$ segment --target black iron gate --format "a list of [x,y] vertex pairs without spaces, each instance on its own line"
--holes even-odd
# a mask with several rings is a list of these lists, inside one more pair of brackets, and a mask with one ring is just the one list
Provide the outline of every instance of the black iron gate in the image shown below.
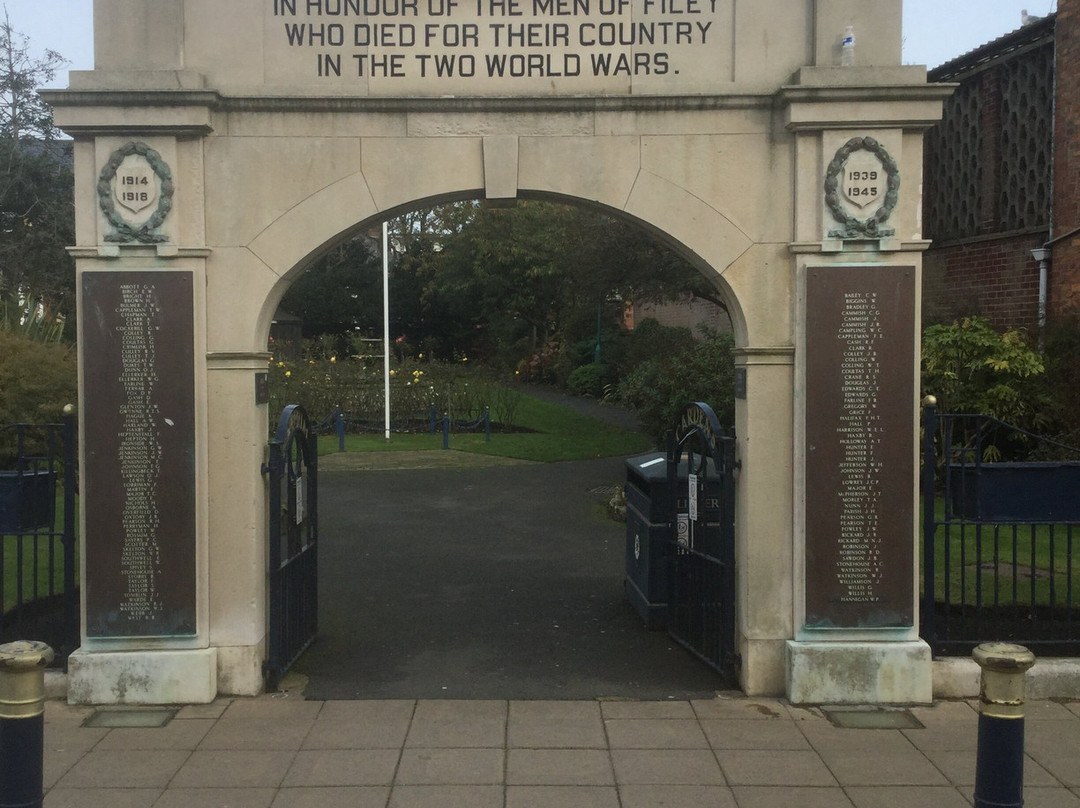
[[269,607],[268,657],[265,668],[268,689],[276,689],[280,679],[292,664],[314,639],[317,629],[317,437],[304,409],[298,405],[289,405],[282,411],[275,435],[269,446],[269,462],[262,470],[269,475],[269,552],[268,573]]
[[725,434],[714,412],[708,405],[699,402],[687,406],[669,446],[667,462],[669,490],[675,491],[676,521],[671,550],[666,623],[670,636],[724,676],[734,676],[738,661],[735,649],[735,549],[734,506],[735,438]]

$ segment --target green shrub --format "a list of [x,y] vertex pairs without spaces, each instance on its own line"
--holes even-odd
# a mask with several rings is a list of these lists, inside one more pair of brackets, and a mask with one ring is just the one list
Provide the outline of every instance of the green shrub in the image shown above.
[[[923,332],[922,385],[923,394],[936,396],[940,413],[969,414],[984,414],[1033,433],[1045,432],[1054,422],[1055,404],[1044,379],[1045,365],[1040,353],[1029,345],[1025,333],[1014,328],[999,334],[985,317],[971,316],[950,323],[930,326]],[[984,461],[1028,459],[1038,442],[1024,434],[1002,429],[991,423],[983,423],[980,439]],[[973,432],[953,438],[968,446],[974,445],[977,436]]]
[[637,323],[634,329],[629,335],[619,370],[629,372],[644,362],[656,359],[662,360],[692,350],[696,343],[691,329],[683,327],[664,326],[652,318],[646,318]]
[[56,343],[46,343],[0,329],[0,424],[23,422],[54,422],[60,419],[64,406],[77,402],[77,365],[73,346]]
[[1035,379],[1046,371],[1041,355],[1027,343],[1026,335],[1020,330],[1009,330],[999,334],[985,317],[967,317],[947,325],[941,324],[928,327],[923,333],[922,393],[937,396],[939,411],[946,413],[983,413],[1023,428],[1036,429],[1047,426],[1046,398],[1042,386]]
[[568,388],[573,394],[581,396],[589,396],[598,398],[604,395],[605,387],[613,380],[613,373],[610,366],[602,363],[589,363],[576,368],[570,375],[568,379]]
[[1051,438],[1070,446],[1080,446],[1080,314],[1067,318],[1061,318],[1049,324],[1045,333],[1043,358],[1047,364],[1044,383],[1047,395],[1053,403],[1054,424],[1049,434]]
[[706,331],[703,341],[693,342],[672,353],[643,361],[618,383],[615,396],[638,412],[643,429],[661,445],[686,404],[700,400],[713,408],[724,427],[730,429],[734,421],[734,341],[732,335]]

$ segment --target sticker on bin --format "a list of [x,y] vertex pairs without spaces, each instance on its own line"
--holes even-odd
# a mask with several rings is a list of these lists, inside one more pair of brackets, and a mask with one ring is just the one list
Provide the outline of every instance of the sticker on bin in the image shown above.
[[684,513],[680,513],[677,517],[677,531],[676,540],[678,544],[689,547],[689,520],[688,515]]
[[639,465],[639,468],[645,468],[649,467],[665,462],[665,458],[659,457],[648,461]]

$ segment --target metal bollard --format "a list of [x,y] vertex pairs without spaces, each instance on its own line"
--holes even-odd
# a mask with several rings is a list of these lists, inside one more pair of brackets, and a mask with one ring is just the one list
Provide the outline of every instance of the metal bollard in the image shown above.
[[45,643],[33,641],[20,641],[0,645],[0,762],[0,808],[41,808],[43,800],[44,712],[44,669],[54,658],[54,651]]
[[1005,643],[988,643],[978,646],[972,654],[981,669],[980,704],[974,799],[975,808],[1020,808],[1023,804],[1024,726],[1025,672],[1036,662],[1033,653],[1022,646]]

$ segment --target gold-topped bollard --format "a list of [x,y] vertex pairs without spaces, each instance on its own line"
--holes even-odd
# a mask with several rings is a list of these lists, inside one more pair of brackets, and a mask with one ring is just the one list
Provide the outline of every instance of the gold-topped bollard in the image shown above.
[[41,808],[43,803],[44,705],[45,696],[44,669],[54,658],[54,651],[45,643],[33,641],[20,641],[0,645],[0,767],[0,808]]
[[1022,646],[1006,643],[988,643],[977,646],[972,656],[981,669],[980,707],[974,800],[975,808],[1021,808],[1023,804],[1024,714],[1026,672],[1035,662],[1034,654]]

